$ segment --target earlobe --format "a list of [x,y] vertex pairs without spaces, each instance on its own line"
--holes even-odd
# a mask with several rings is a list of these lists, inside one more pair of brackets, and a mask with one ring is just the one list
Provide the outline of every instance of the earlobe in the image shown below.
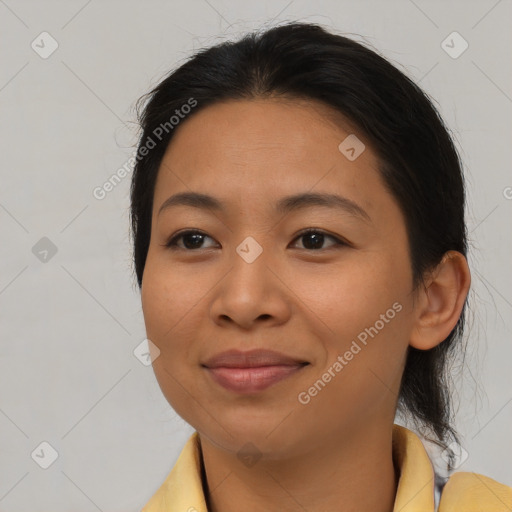
[[461,314],[463,306],[469,290],[471,278],[467,261],[463,254],[457,251],[448,251],[430,276],[424,288],[419,292],[420,296],[416,306],[417,315],[410,339],[410,345],[420,350],[428,350],[436,346],[446,339],[457,323]]

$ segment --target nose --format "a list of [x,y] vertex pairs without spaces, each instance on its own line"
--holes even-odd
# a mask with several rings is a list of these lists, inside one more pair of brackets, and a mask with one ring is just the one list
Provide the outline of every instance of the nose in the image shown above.
[[236,324],[241,328],[248,330],[254,328],[257,324],[264,323],[269,326],[283,324],[290,318],[292,301],[290,297],[291,291],[279,276],[279,270],[264,256],[264,252],[250,264],[235,252],[231,259],[232,265],[214,291],[210,312],[212,320],[219,325]]

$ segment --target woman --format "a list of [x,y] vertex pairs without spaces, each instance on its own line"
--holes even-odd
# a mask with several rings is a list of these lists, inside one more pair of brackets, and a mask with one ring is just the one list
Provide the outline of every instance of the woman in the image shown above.
[[140,118],[142,128],[131,190],[131,213],[135,266],[155,374],[164,395],[176,412],[195,429],[168,477],[143,511],[314,511],[370,510],[377,512],[508,510],[512,505],[512,489],[483,475],[459,472],[452,475],[438,496],[433,466],[418,435],[394,422],[397,411],[409,416],[426,437],[443,447],[450,472],[456,464],[451,442],[456,440],[444,363],[461,339],[470,280],[464,213],[465,193],[460,160],[443,122],[425,94],[390,63],[362,45],[312,24],[292,23],[199,52],[160,83],[147,97]]

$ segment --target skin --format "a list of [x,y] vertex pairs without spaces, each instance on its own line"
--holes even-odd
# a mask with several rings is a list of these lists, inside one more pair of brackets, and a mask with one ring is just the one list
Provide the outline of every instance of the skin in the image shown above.
[[[203,109],[180,123],[164,157],[155,188],[151,237],[141,292],[147,335],[161,352],[152,364],[162,392],[175,411],[199,432],[207,483],[207,505],[212,512],[250,511],[392,511],[398,481],[392,455],[392,429],[407,347],[430,349],[445,339],[457,322],[471,282],[465,256],[452,250],[420,288],[414,292],[405,223],[399,206],[382,181],[370,143],[338,113],[315,101],[272,99],[226,101]],[[242,395],[227,390],[214,382],[201,363],[214,354],[230,349],[270,348],[309,362],[305,368],[255,395]],[[374,325],[396,302],[403,307],[307,405],[298,402],[298,394],[308,390],[350,346],[364,329]],[[347,197],[368,212],[369,222],[341,209],[316,206],[279,215],[273,206],[281,197],[302,192],[329,192]],[[158,215],[160,206],[170,195],[188,190],[213,195],[225,204],[224,212],[175,205]],[[195,250],[189,237],[178,242],[182,249],[174,251],[165,246],[171,235],[186,228],[200,230],[207,235]],[[349,161],[337,147],[352,132],[367,146],[357,160]],[[235,250],[250,235],[264,250],[254,262],[248,264]],[[311,226],[348,243],[339,246],[327,235],[316,250],[308,237],[298,237],[300,231]],[[260,459],[249,467],[236,456],[249,441],[255,446]]]

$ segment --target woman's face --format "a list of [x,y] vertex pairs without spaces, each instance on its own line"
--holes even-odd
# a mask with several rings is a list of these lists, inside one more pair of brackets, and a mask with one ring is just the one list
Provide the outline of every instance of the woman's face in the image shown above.
[[[210,106],[181,121],[161,164],[155,189],[151,237],[142,283],[142,305],[148,337],[161,351],[152,364],[164,396],[181,417],[213,443],[235,453],[249,441],[261,452],[277,457],[308,451],[341,434],[392,424],[410,334],[413,328],[412,275],[404,218],[395,200],[385,187],[377,169],[376,158],[364,137],[322,103],[258,98],[251,101],[231,101]],[[307,364],[276,367],[268,373],[287,376],[266,387],[260,387],[262,370],[214,370],[204,366],[208,359],[231,348],[242,352],[266,348]],[[159,210],[168,197],[184,192],[208,195],[220,204],[220,208],[175,204]],[[329,194],[345,198],[329,204],[311,200],[283,201],[286,197],[305,194]],[[204,236],[179,235],[173,248],[165,245],[177,232],[198,229]],[[227,388],[214,377],[222,374],[238,388]],[[300,235],[306,228],[314,228],[314,235]]]

